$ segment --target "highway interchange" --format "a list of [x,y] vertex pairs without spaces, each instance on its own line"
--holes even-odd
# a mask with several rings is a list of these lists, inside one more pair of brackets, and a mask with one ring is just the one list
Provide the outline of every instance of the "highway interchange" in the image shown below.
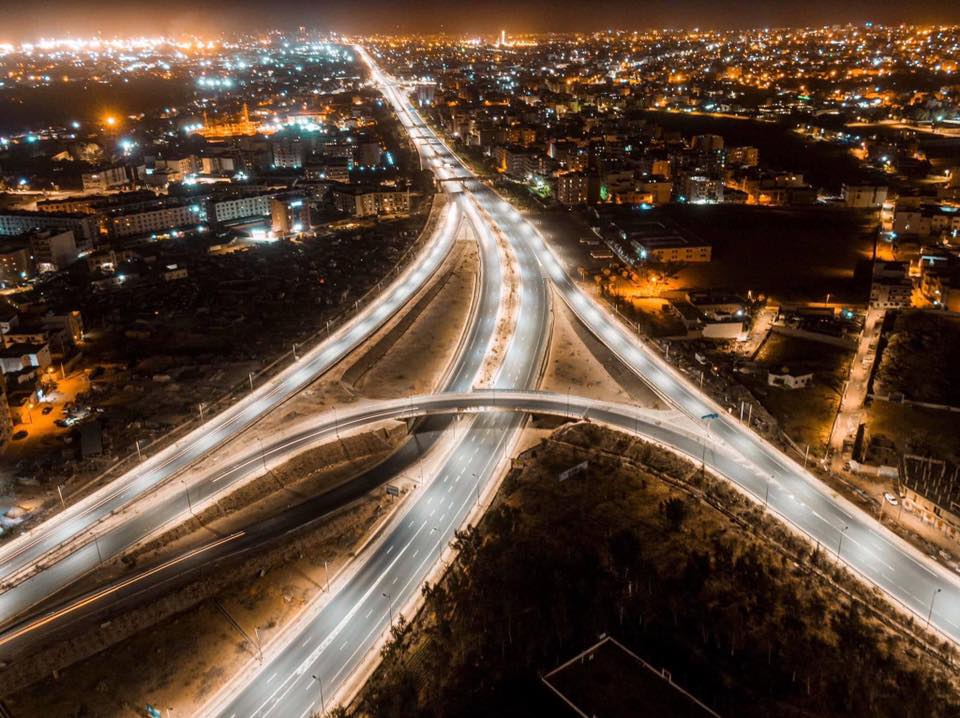
[[[475,178],[416,113],[391,80],[377,68],[368,54],[358,48],[385,94],[433,167],[465,178],[461,185],[521,258],[529,252],[538,259],[543,275],[551,280],[555,292],[596,336],[661,396],[704,430],[701,451],[710,454],[714,471],[732,481],[823,546],[829,552],[835,545],[837,556],[913,612],[922,616],[939,588],[945,595],[933,609],[931,622],[955,640],[960,637],[960,587],[953,576],[927,560],[873,520],[826,491],[817,480],[718,407],[580,290],[536,230],[503,200]],[[334,697],[342,681],[376,641],[396,607],[412,596],[445,544],[424,530],[449,538],[455,524],[431,525],[438,510],[443,520],[459,523],[467,512],[470,498],[459,485],[471,460],[486,455],[478,481],[492,473],[490,463],[502,447],[494,440],[482,440],[472,431],[472,440],[461,444],[431,484],[410,508],[410,518],[376,549],[363,567],[371,566],[334,597],[330,604],[258,673],[270,681],[246,680],[242,689],[219,713],[228,718],[263,717],[274,714],[281,703],[285,714],[298,715],[314,710],[320,682]],[[386,597],[389,609],[377,618],[375,604]],[[733,452],[733,458],[713,448],[718,444]],[[523,292],[529,287],[530,275],[522,275]],[[456,496],[443,504],[445,491]],[[681,441],[671,446],[683,452]]]
[[[366,307],[342,328],[283,372],[173,445],[153,456],[118,479],[0,549],[0,574],[4,591],[0,596],[0,616],[7,618],[15,616],[91,569],[118,551],[110,539],[94,542],[93,537],[107,530],[103,524],[131,502],[183,471],[224,443],[240,435],[265,414],[301,391],[367,339],[416,294],[439,267],[453,245],[461,216],[458,202],[448,207],[432,242],[416,264],[403,273],[375,303]],[[44,570],[36,572],[37,563],[42,563]]]
[[[91,497],[0,550],[0,572],[8,589],[0,596],[0,615],[9,619],[20,614],[150,533],[184,516],[188,507],[181,493],[145,503],[141,511],[126,509],[221,444],[235,437],[358,347],[413,297],[443,262],[459,227],[467,222],[481,247],[482,283],[460,350],[440,394],[385,402],[363,402],[299,425],[261,450],[233,457],[213,475],[193,478],[187,489],[199,504],[299,452],[339,434],[387,420],[433,414],[430,437],[441,436],[451,414],[462,413],[457,436],[435,442],[432,460],[437,467],[394,520],[315,610],[266,650],[263,664],[254,664],[210,704],[208,712],[228,718],[305,715],[320,708],[321,685],[327,708],[364,665],[391,619],[413,600],[446,546],[485,493],[492,490],[522,426],[524,413],[534,412],[583,417],[636,433],[705,463],[829,551],[910,611],[925,618],[932,606],[931,624],[954,641],[960,640],[960,584],[954,576],[821,485],[819,481],[721,409],[581,290],[537,231],[511,207],[471,173],[420,118],[392,80],[377,69],[369,55],[357,49],[425,159],[440,179],[452,197],[439,228],[416,263],[349,323],[291,367],[187,437]],[[535,392],[549,340],[551,290],[615,354],[675,410],[657,413],[570,396]],[[487,383],[497,391],[478,390],[483,362],[492,353],[500,352],[498,373]],[[17,625],[0,636],[0,652],[28,636],[36,622]],[[426,447],[408,444],[388,470],[398,472]],[[516,268],[516,297],[503,279],[507,262]],[[507,339],[497,335],[502,320],[510,326]]]

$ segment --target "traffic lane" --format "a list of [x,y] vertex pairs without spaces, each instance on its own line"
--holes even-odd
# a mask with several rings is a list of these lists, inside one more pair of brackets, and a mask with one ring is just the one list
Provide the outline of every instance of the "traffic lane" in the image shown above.
[[[96,539],[96,561],[91,552],[77,552],[74,558],[26,580],[0,596],[0,614],[11,620],[65,589],[79,578],[96,569],[103,561],[119,554],[172,521],[192,513],[191,504],[201,504],[238,483],[254,477],[267,468],[267,462],[299,452],[303,446],[329,434],[329,426],[318,432],[309,432],[282,444],[265,448],[257,455],[252,455],[197,487],[184,486],[182,496],[174,493]],[[488,347],[492,341],[500,298],[502,279],[497,245],[483,227],[475,227],[483,268],[481,289],[477,309],[472,316],[462,354],[454,363],[455,369],[448,383],[449,390],[465,390],[470,386],[480,369]],[[432,447],[437,438],[442,419],[433,419],[427,424],[427,430],[403,446],[384,466],[374,471],[363,484],[382,481],[386,471],[402,472]],[[344,430],[369,423],[374,415],[366,415],[343,423]],[[339,421],[334,431],[339,435]],[[476,218],[467,218],[473,224]]]
[[[454,390],[468,387],[478,371],[495,325],[496,308],[499,303],[499,288],[502,281],[496,246],[483,226],[474,226],[481,249],[481,255],[486,267],[483,273],[483,287],[480,325],[472,327],[465,354],[449,385]],[[44,598],[39,591],[66,587],[70,574],[69,570],[57,570],[46,578],[33,581],[33,585],[22,589],[15,587],[13,595],[0,595],[0,616],[12,619]],[[145,522],[141,521],[133,525],[127,525],[104,537],[99,552],[105,559],[115,555],[140,538]],[[130,501],[131,497],[142,493],[160,479],[156,474],[146,473],[137,481],[95,506],[102,511],[112,511]],[[193,461],[192,457],[184,456],[182,452],[161,465],[175,473]],[[330,354],[337,355],[358,338],[348,333],[339,344],[328,349]],[[374,313],[374,319],[387,313],[394,293],[387,295],[387,304]],[[329,364],[331,357],[321,354],[315,361],[323,365]],[[165,523],[179,512],[164,510],[162,514]],[[65,564],[65,569],[75,569],[81,558]],[[74,522],[66,526],[67,532],[79,530]],[[208,443],[218,442],[222,436],[206,437]],[[450,237],[455,235],[456,227],[451,219]],[[84,565],[84,574],[96,566]],[[201,501],[207,497],[202,493],[194,500]],[[457,200],[458,208],[462,212],[461,200]],[[366,328],[361,325],[355,329],[359,332]],[[456,216],[457,227],[461,218]],[[258,413],[261,407],[253,406]]]
[[344,678],[352,673],[387,626],[392,605],[401,606],[414,596],[430,568],[471,509],[477,485],[464,475],[479,472],[479,482],[488,478],[500,457],[502,447],[519,425],[519,417],[499,415],[480,418],[470,432],[470,438],[461,443],[418,501],[343,591],[338,593],[294,643],[298,648],[282,652],[278,660],[260,671],[261,680],[251,681],[241,694],[221,713],[225,716],[267,718],[272,715],[296,716],[313,708],[319,697],[314,674],[322,680],[328,696],[332,696]]
[[[619,325],[614,326],[607,316],[582,294],[544,244],[541,237],[532,227],[528,227],[527,236],[535,246],[543,245],[543,252],[538,254],[544,262],[546,269],[568,303],[586,325],[633,369],[670,403],[681,408],[694,419],[713,413],[717,407],[700,396],[685,380],[665,365],[659,357],[646,355],[648,348],[637,349],[632,337],[627,338]],[[760,472],[768,472],[773,476],[780,476],[785,482],[796,478],[819,489],[819,483],[804,472],[798,476],[794,466],[774,449],[747,430],[723,416],[717,423],[719,432],[728,443],[739,446],[748,460],[754,463]],[[929,575],[955,585],[955,577],[932,572],[907,551],[895,545],[886,537],[881,537],[882,548],[890,547],[890,552],[902,554],[907,570],[921,577]],[[500,222],[515,221],[521,217],[507,203],[500,201],[499,205],[489,198],[484,207]],[[822,505],[829,505],[838,509],[839,519],[851,515],[821,493],[815,500]],[[817,529],[829,531],[831,522],[816,512],[803,516],[817,518]],[[912,599],[908,605],[916,605],[917,593],[906,586],[899,586],[898,594]],[[873,549],[877,550],[874,527],[867,526],[866,531]],[[438,153],[443,153],[440,142],[434,145]],[[858,529],[863,521],[858,521]]]
[[214,562],[244,554],[252,548],[262,548],[289,533],[309,526],[335,510],[352,502],[410,469],[427,449],[442,437],[451,422],[462,418],[449,415],[427,416],[418,427],[415,436],[387,459],[354,478],[318,495],[305,500],[272,516],[244,527],[240,531],[244,534],[228,543],[214,542],[190,549],[179,556],[143,567],[132,576],[126,576],[106,586],[31,612],[30,616],[0,634],[0,657],[9,660],[71,628],[80,621],[91,621],[101,613],[119,611],[143,598],[153,598],[156,590],[168,590],[191,581],[199,570]]
[[[820,545],[825,553],[833,554],[870,582],[874,583],[918,616],[925,617],[933,603],[931,624],[955,641],[960,640],[960,594],[954,582],[947,581],[880,533],[871,518],[858,511],[848,512],[796,474],[775,473],[775,465],[758,466],[731,452],[728,447],[718,449],[708,444],[705,455],[706,465],[714,472],[729,479]],[[656,425],[645,430],[646,436],[696,458],[697,444],[696,439],[676,436]],[[629,431],[629,420],[622,415],[603,410],[589,410],[586,415]],[[762,463],[767,455],[763,454],[758,457]],[[934,600],[935,593],[941,599],[939,603]]]
[[0,595],[0,612],[6,624],[49,597],[54,595],[97,568],[104,562],[166,526],[191,516],[191,504],[207,501],[230,487],[262,473],[267,458],[292,456],[309,445],[379,420],[391,418],[394,412],[375,411],[349,417],[342,423],[335,418],[333,424],[328,423],[318,430],[310,431],[280,443],[268,450],[254,452],[246,455],[222,473],[206,481],[167,495],[152,502],[146,510],[131,514],[126,521],[98,535],[94,539],[20,582]]
[[[485,209],[501,222],[510,224],[514,230],[522,230],[520,226],[525,224],[519,214],[503,201],[494,198],[488,189],[482,202]],[[786,467],[774,457],[768,455],[760,457],[753,455],[753,459],[761,468],[774,474],[786,472]],[[645,377],[649,372],[664,385],[668,393],[676,388],[671,377],[654,363],[646,366]],[[578,290],[560,269],[559,265],[554,262],[548,268],[552,277],[567,285],[567,295],[574,294]],[[711,408],[699,400],[698,394],[692,393],[682,405],[689,412],[704,411]],[[743,437],[735,430],[739,427],[731,427],[721,420],[722,429],[735,429],[724,438],[732,443],[742,443]],[[444,153],[444,146],[438,142],[430,144],[438,154]],[[528,228],[527,236],[537,239],[539,235],[532,228]],[[610,339],[613,332],[603,331],[605,338]],[[591,318],[595,321],[602,318],[602,314],[596,314]],[[841,511],[841,519],[848,514]],[[451,153],[446,152],[448,158]]]
[[0,573],[7,576],[29,565],[152,487],[168,478],[250,424],[263,413],[297,392],[334,364],[380,326],[421,287],[453,245],[461,214],[451,207],[444,222],[438,226],[437,239],[420,265],[409,268],[385,294],[379,306],[371,305],[323,344],[304,355],[300,366],[291,367],[256,391],[250,398],[237,403],[194,432],[184,441],[148,460],[149,466],[135,469],[68,511],[68,515],[48,521],[38,531],[0,551],[4,557]]
[[[255,713],[263,713],[263,715],[268,715],[284,698],[291,688],[284,689],[283,684],[279,688],[275,689],[274,693],[267,697],[267,701],[262,703],[260,707],[256,709]],[[519,360],[515,360],[517,365],[513,379],[516,380],[519,376],[519,371],[525,366],[530,366],[531,362],[529,357],[531,346],[524,346],[523,355],[527,357],[526,362]],[[454,454],[459,455],[461,451],[468,450],[471,443],[469,440],[461,442]],[[362,642],[351,655],[359,660],[367,651],[362,651],[363,647]],[[414,571],[414,575],[410,575],[406,585],[408,585],[417,578],[415,574],[425,565],[422,562],[419,567]],[[333,679],[338,681],[338,677],[341,676],[346,666],[343,666],[334,674]],[[480,447],[476,447],[473,454],[470,457],[474,459],[480,455]],[[513,341],[511,341],[511,346],[513,347],[517,346],[516,341],[516,337],[520,332],[515,333]],[[402,567],[405,576],[411,573],[409,567]],[[291,676],[293,681],[295,682],[300,679],[297,674],[293,673]],[[504,367],[506,371],[510,371],[508,362],[504,362]],[[291,706],[289,704],[285,706],[285,712],[290,710]],[[516,352],[512,352],[508,348],[508,355],[516,355]],[[523,341],[526,343],[529,341],[529,337],[525,337]],[[423,560],[425,563],[431,557],[427,556]],[[372,631],[368,631],[367,636],[368,637],[372,635]],[[357,606],[357,602],[353,600],[352,605]],[[500,441],[507,440],[505,436],[500,439]],[[341,652],[346,645],[346,643],[341,646]],[[282,691],[278,698],[277,695],[277,691]],[[394,600],[393,596],[391,595],[388,600]],[[425,502],[429,503],[431,499],[427,498]],[[284,666],[284,670],[289,669],[289,666]],[[525,305],[521,300],[521,308]],[[505,371],[501,370],[501,375],[502,377]],[[487,456],[486,458],[488,462],[491,457]],[[300,675],[304,675],[305,671],[302,671]],[[394,578],[395,583],[398,579]],[[320,649],[322,651],[323,643]],[[419,506],[422,502],[418,502]],[[369,596],[368,592],[365,596]],[[294,711],[298,710],[294,707]],[[309,690],[309,683],[307,687]],[[328,680],[330,680],[328,675]]]
[[[246,536],[243,541],[214,554],[205,554],[210,562],[228,550],[237,551],[266,535],[294,529],[308,517],[314,517],[365,493],[409,468],[439,437],[450,423],[461,418],[450,415],[435,416],[425,418],[413,439],[385,461],[353,480],[337,487],[331,491],[302,503],[273,518],[245,527]],[[580,397],[564,397],[564,410],[632,432],[685,453],[692,458],[702,451],[703,443],[694,435],[680,433],[665,421],[650,418],[651,412],[643,416],[639,411],[630,413],[580,406]],[[499,409],[515,406],[545,414],[557,413],[558,400],[525,399],[522,403],[516,403],[508,396],[500,401]],[[21,624],[0,636],[1,656],[11,657],[21,645],[11,645],[11,638],[22,628]],[[715,455],[711,452],[705,457],[712,470],[732,474],[731,468],[721,465],[722,455]],[[162,573],[154,573],[155,567],[150,565],[141,571],[152,576],[151,586],[162,584],[169,579]],[[762,479],[753,481],[754,475],[750,474],[747,480],[741,480],[745,487],[759,497]],[[103,608],[98,604],[84,603],[86,613],[91,615]],[[143,583],[130,586],[129,595],[144,589]],[[38,620],[64,609],[64,605],[58,605]],[[256,459],[241,463],[245,467],[259,467]],[[384,414],[375,410],[368,415],[382,419]],[[110,594],[103,597],[118,601],[124,597]],[[33,643],[44,636],[31,635]],[[90,593],[78,600],[86,603]],[[271,446],[267,450],[272,453],[277,447]],[[129,576],[119,582],[129,581]]]
[[[858,545],[869,544],[870,551],[884,555],[886,568],[891,565],[893,556],[900,555],[900,569],[909,573],[910,579],[901,582],[895,597],[906,605],[916,610],[918,593],[912,582],[920,582],[923,577],[935,576],[939,583],[957,584],[955,577],[933,571],[884,533],[887,531],[875,525],[871,518],[854,509],[848,511],[844,503],[826,494],[826,489],[812,477],[798,471],[796,465],[745,428],[738,425],[723,413],[719,413],[718,419],[709,421],[710,431],[722,441],[737,450],[761,472],[787,485],[793,493],[807,496],[818,504],[818,517],[830,517],[822,519],[826,526],[819,533],[819,538],[829,540],[829,525],[838,532],[852,523],[856,526],[851,537]],[[581,306],[580,312],[593,320],[599,336],[611,339],[628,365],[638,370],[638,374],[653,384],[670,403],[681,408],[692,417],[713,413],[714,408],[701,401],[692,388],[663,370],[638,349],[623,346],[629,341],[622,337],[622,329],[589,315]],[[871,574],[868,566],[857,566],[859,570],[882,586],[889,585],[884,576]],[[921,583],[924,594],[929,586]]]

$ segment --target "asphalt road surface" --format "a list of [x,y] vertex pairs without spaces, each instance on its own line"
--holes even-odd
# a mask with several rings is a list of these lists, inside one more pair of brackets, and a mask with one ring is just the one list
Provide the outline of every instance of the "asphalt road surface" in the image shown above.
[[[828,550],[834,550],[847,565],[920,617],[954,640],[960,639],[960,581],[956,575],[931,560],[844,499],[832,494],[820,481],[742,423],[731,416],[579,288],[533,226],[479,181],[464,181],[463,186],[491,216],[493,221],[517,246],[526,245],[533,251],[555,290],[577,317],[615,354],[667,402],[709,431],[712,437],[738,453],[740,463],[750,471],[738,471],[732,478],[754,496],[760,489],[784,518]],[[460,176],[470,172],[422,121],[410,120],[416,124],[416,136],[427,137],[438,164],[455,168]],[[408,118],[417,116],[411,106],[392,86],[384,94],[395,104],[402,104]],[[389,84],[391,79],[374,69],[377,79]]]
[[[482,415],[471,423],[435,475],[376,550],[364,560],[360,568],[288,646],[261,667],[255,680],[249,680],[219,713],[225,716],[306,715],[317,707],[321,684],[331,697],[368,655],[395,611],[412,600],[454,533],[463,523],[487,482],[493,478],[518,434],[523,418],[512,414]],[[549,298],[547,286],[532,248],[514,241],[506,231],[502,237],[510,243],[519,281],[517,295],[506,300],[518,303],[511,335],[493,386],[504,390],[533,387],[538,383],[549,338]],[[441,161],[430,141],[418,140],[418,148],[441,180],[461,172],[454,164]],[[467,213],[479,233],[494,229],[481,210],[467,204]],[[414,132],[418,118],[395,103],[400,119],[408,131]],[[461,191],[456,182],[443,185],[449,191]]]
[[239,435],[264,415],[303,389],[368,338],[418,291],[439,267],[453,245],[461,216],[461,203],[455,202],[448,208],[434,236],[418,262],[411,267],[372,304],[292,366],[187,436],[97,492],[67,509],[0,549],[0,573],[4,590],[0,595],[0,624],[8,621],[36,602],[67,585],[101,560],[113,554],[111,547],[90,540],[98,523],[142,495],[198,461],[218,446]]

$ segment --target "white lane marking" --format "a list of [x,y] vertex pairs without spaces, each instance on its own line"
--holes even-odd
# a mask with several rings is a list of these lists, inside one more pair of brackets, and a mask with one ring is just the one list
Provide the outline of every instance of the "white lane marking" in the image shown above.
[[273,705],[262,717],[265,718],[271,713],[294,684],[290,685],[279,697],[277,695],[290,680],[290,678],[296,679],[306,671],[319,657],[327,647],[331,644],[350,622],[362,606],[375,591],[381,582],[391,571],[423,529],[422,525],[410,539],[407,544],[373,582],[361,597],[345,615],[330,633],[306,659],[300,663],[296,670],[275,689],[254,711],[252,715],[256,715],[265,707],[276,699]]

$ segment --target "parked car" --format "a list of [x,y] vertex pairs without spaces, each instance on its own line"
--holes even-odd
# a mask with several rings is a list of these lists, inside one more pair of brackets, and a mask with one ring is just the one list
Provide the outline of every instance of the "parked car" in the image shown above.
[[898,497],[894,494],[890,492],[884,492],[883,496],[885,500],[893,506],[897,506],[899,503]]

